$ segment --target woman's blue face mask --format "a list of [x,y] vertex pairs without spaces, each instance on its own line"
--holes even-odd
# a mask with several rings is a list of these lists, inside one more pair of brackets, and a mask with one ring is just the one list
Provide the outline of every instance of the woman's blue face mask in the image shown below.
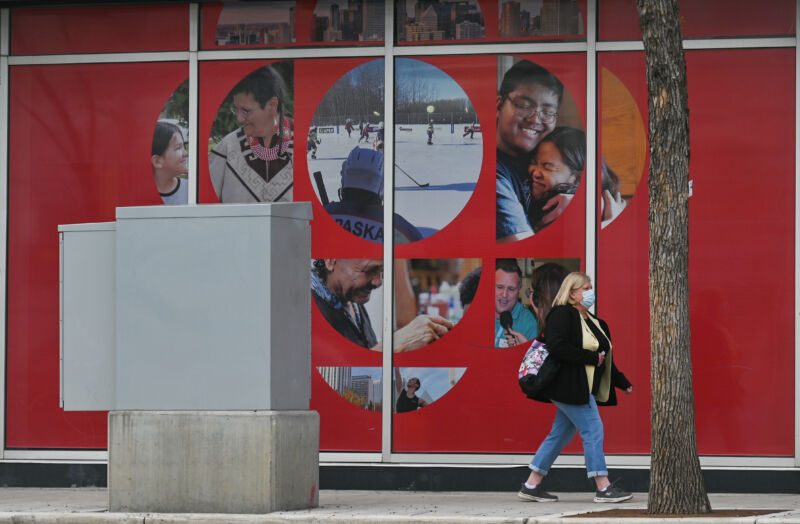
[[586,309],[591,308],[594,304],[596,299],[595,294],[593,289],[589,289],[582,292],[582,299],[580,302]]

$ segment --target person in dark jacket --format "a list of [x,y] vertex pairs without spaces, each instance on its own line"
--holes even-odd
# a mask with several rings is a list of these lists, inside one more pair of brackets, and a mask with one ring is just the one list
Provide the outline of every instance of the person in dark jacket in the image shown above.
[[543,490],[541,482],[562,450],[578,431],[582,437],[588,477],[594,479],[597,487],[594,502],[620,502],[632,498],[631,494],[610,483],[603,450],[603,425],[598,410],[598,405],[617,405],[615,388],[624,389],[629,395],[634,388],[626,377],[617,369],[613,353],[610,332],[606,323],[589,312],[595,300],[590,278],[583,273],[573,272],[565,278],[553,302],[553,308],[548,315],[543,337],[550,353],[548,357],[559,360],[560,368],[553,382],[544,388],[536,400],[553,403],[558,407],[551,431],[540,446],[530,464],[531,474],[518,493],[519,498],[536,501],[556,501],[557,497]]

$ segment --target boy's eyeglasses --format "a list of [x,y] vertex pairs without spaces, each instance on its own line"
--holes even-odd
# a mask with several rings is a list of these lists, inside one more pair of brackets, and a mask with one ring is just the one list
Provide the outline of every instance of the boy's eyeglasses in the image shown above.
[[531,118],[535,115],[538,115],[540,122],[546,124],[555,123],[558,117],[558,113],[555,112],[537,109],[527,100],[520,96],[513,98],[507,95],[507,98],[513,106],[516,116],[522,119],[527,119]]

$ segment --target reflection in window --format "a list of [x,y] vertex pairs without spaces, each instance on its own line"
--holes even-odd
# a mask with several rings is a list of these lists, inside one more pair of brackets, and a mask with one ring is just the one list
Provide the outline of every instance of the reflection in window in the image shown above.
[[290,43],[295,41],[294,27],[296,10],[296,1],[247,2],[234,0],[227,0],[224,5],[217,22],[216,41],[216,46],[236,46],[281,43]]
[[482,14],[477,0],[466,0],[455,2],[441,0],[415,1],[408,0],[396,2],[397,42],[479,39],[485,37],[485,26]]
[[573,36],[583,34],[583,20],[577,0],[500,0],[499,5],[499,36],[504,37],[534,37],[561,36]]
[[384,0],[366,0],[362,2],[343,2],[339,0],[318,0],[314,9],[311,30],[311,41],[315,42],[360,41],[384,41]]

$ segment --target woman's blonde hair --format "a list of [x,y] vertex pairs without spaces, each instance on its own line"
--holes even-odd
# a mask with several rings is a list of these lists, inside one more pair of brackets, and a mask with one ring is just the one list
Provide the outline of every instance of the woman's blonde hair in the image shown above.
[[589,276],[581,272],[572,272],[565,277],[557,294],[553,301],[553,306],[562,305],[573,305],[577,303],[570,296],[572,292],[580,288],[590,281]]

